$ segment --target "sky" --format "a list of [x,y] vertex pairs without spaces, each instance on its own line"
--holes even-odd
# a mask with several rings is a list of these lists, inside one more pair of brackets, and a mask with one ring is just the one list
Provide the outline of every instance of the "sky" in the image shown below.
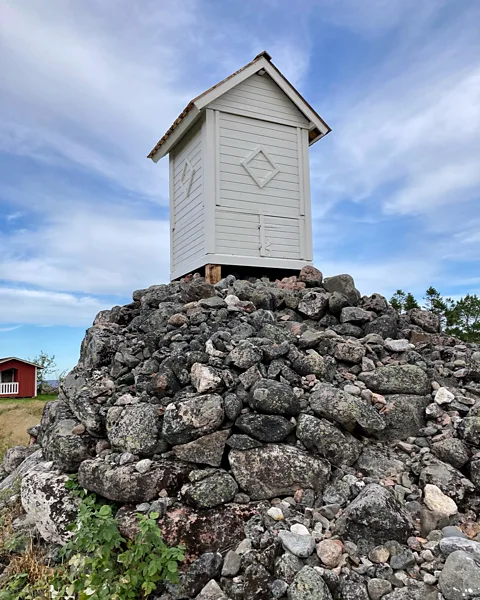
[[130,301],[133,290],[169,281],[168,160],[153,163],[145,157],[189,100],[251,60],[265,48],[275,63],[332,127],[332,132],[310,149],[315,264],[326,276],[350,272],[363,295],[378,292],[389,297],[399,287],[421,298],[430,284],[451,297],[480,291],[480,2],[465,0],[227,0],[81,0],[0,0],[0,356],[35,357],[41,350],[56,356],[59,372],[77,363],[81,339],[98,311]]

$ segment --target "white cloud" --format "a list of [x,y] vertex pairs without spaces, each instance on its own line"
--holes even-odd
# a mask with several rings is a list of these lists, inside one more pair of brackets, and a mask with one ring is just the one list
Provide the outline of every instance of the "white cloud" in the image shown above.
[[63,325],[85,327],[90,326],[96,314],[103,309],[110,308],[110,303],[87,296],[78,297],[70,294],[18,288],[0,288],[0,311],[3,323],[16,323],[42,325]]

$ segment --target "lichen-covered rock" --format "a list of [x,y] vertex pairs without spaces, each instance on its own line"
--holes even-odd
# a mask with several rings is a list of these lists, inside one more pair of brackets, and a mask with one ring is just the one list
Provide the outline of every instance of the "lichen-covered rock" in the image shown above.
[[125,452],[129,452],[145,456],[153,455],[157,447],[159,434],[160,421],[157,407],[146,403],[140,403],[125,407],[117,406],[110,408],[107,414],[107,435],[112,448]]
[[221,376],[216,369],[207,365],[204,365],[200,363],[195,363],[191,369],[191,380],[193,385],[197,391],[202,394],[208,392],[213,392],[220,391],[223,386],[223,381]]
[[370,433],[378,432],[384,429],[385,425],[384,420],[374,408],[366,403],[363,399],[344,392],[327,383],[321,383],[316,386],[314,391],[310,396],[310,405],[316,415],[332,420],[338,423],[348,431],[354,431],[358,425],[367,432]]
[[429,402],[428,396],[424,396],[400,394],[394,394],[385,396],[386,406],[382,414],[385,425],[384,429],[376,433],[376,437],[383,440],[404,440],[411,436],[415,437],[419,436],[420,430],[426,425],[425,418],[425,409]]
[[253,386],[248,402],[251,408],[260,412],[270,414],[274,414],[297,415],[302,409],[302,403],[297,397],[290,386],[284,383],[278,381],[267,379],[262,379]]
[[434,443],[431,446],[433,452],[441,461],[449,464],[456,469],[462,469],[467,463],[470,457],[470,452],[468,446],[460,440],[456,438],[447,438]]
[[224,418],[223,402],[222,397],[216,394],[208,394],[195,397],[189,400],[170,403],[166,408],[164,416],[162,433],[165,439],[172,445],[187,443],[214,431],[220,427]]
[[285,418],[278,415],[267,415],[250,413],[240,416],[235,423],[235,427],[244,433],[260,441],[267,442],[279,442],[283,440],[295,429],[295,425]]
[[430,383],[427,374],[419,367],[415,365],[391,365],[380,367],[373,371],[360,374],[359,378],[373,391],[383,394],[406,394],[425,395],[429,393],[430,389]]
[[317,320],[321,319],[326,313],[328,309],[329,297],[327,293],[323,292],[307,292],[298,305],[298,311],[310,319]]
[[294,493],[298,489],[306,488],[319,492],[325,487],[330,471],[329,464],[323,459],[314,457],[291,446],[270,444],[262,447],[244,451],[232,450],[229,455],[229,460],[232,472],[239,486],[255,500],[266,499]]
[[468,554],[459,550],[449,555],[439,578],[439,586],[443,597],[447,600],[477,600],[480,596],[480,568],[472,557]]
[[209,552],[203,554],[191,564],[181,578],[180,586],[181,594],[187,598],[191,598],[198,594],[209,581],[219,576],[223,562],[221,554],[217,552]]
[[318,571],[309,566],[304,566],[296,575],[292,583],[289,587],[287,592],[288,600],[332,600],[332,597],[328,588]]
[[319,419],[313,416],[305,414],[300,414],[298,418],[296,433],[297,437],[304,445],[309,450],[325,458],[332,464],[336,466],[345,465],[350,466],[357,460],[362,450],[361,443],[351,435],[347,433],[343,433],[336,427],[324,419]]
[[424,485],[431,484],[438,486],[443,493],[457,502],[463,500],[465,495],[474,491],[474,485],[468,479],[464,477],[462,473],[450,465],[435,458],[426,456],[423,461],[419,476],[420,483]]
[[366,553],[376,546],[391,540],[395,540],[405,544],[414,531],[414,525],[410,516],[401,504],[389,490],[377,484],[368,484],[352,503],[347,506],[335,526],[335,531],[345,539],[352,541],[358,545],[360,551]]
[[183,445],[177,445],[173,447],[173,452],[177,459],[188,462],[204,464],[214,467],[219,467],[221,464],[227,438],[230,434],[230,430],[224,430],[215,432]]
[[409,310],[408,315],[412,323],[420,327],[425,331],[429,333],[438,333],[440,330],[440,320],[438,316],[434,313],[417,308]]
[[0,468],[5,472],[5,476],[9,474],[17,468],[36,448],[27,447],[25,446],[13,446],[6,451],[3,458]]
[[83,461],[78,470],[78,479],[81,486],[110,500],[122,503],[138,503],[150,501],[156,498],[163,488],[174,495],[186,480],[191,469],[188,463],[176,461],[162,460],[156,461],[148,472],[140,473],[135,469],[135,465],[129,464],[121,466],[112,466],[102,460],[97,459]]
[[366,322],[371,321],[373,317],[372,313],[358,307],[346,307],[341,310],[340,321],[342,323],[352,323],[357,325],[361,325]]
[[35,525],[40,534],[45,541],[63,545],[74,534],[67,529],[69,524],[74,521],[77,515],[79,500],[72,496],[65,486],[68,476],[52,472],[47,472],[31,471],[24,476],[21,485],[21,499],[22,505],[28,517]]
[[238,486],[236,482],[230,475],[225,472],[219,471],[197,482],[186,484],[181,491],[182,497],[187,504],[199,508],[210,508],[231,501],[238,491]]

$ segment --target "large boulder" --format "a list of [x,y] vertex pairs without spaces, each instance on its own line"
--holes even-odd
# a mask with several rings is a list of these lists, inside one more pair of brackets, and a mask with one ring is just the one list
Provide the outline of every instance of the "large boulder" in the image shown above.
[[226,472],[219,471],[196,482],[187,484],[181,490],[182,497],[187,504],[200,508],[210,508],[231,501],[238,491],[238,486],[235,480]]
[[4,470],[5,476],[8,475],[18,467],[19,467],[24,460],[38,448],[38,446],[35,448],[23,446],[13,446],[6,451],[4,455],[3,460],[0,465],[0,471]]
[[76,518],[79,500],[72,496],[65,486],[68,476],[54,472],[31,471],[24,476],[21,485],[21,502],[29,520],[34,523],[42,538],[47,542],[64,545],[73,534],[67,529],[69,524]]
[[329,304],[329,295],[324,292],[307,292],[298,305],[298,311],[305,316],[314,320],[319,320],[326,314]]
[[377,484],[368,484],[352,503],[347,506],[335,526],[335,531],[346,540],[352,541],[357,544],[361,553],[368,553],[371,549],[388,541],[395,540],[401,543],[406,544],[408,538],[413,535],[414,527],[411,517],[391,491]]
[[270,444],[265,446],[242,451],[233,449],[228,456],[233,475],[241,488],[254,500],[269,499],[279,496],[291,495],[298,489],[312,489],[316,492],[321,492],[326,484],[330,473],[330,466],[324,459],[315,457],[292,446]]
[[480,596],[480,568],[472,556],[460,550],[458,550],[449,555],[439,578],[439,588],[445,600],[477,600]]
[[260,441],[269,442],[279,442],[285,439],[294,429],[295,425],[285,418],[279,415],[267,415],[250,413],[242,415],[236,420],[235,425],[242,432]]
[[372,334],[380,335],[384,339],[390,338],[395,339],[398,334],[397,316],[393,313],[387,313],[378,317],[367,323],[364,327],[364,331],[365,335]]
[[151,501],[158,497],[159,492],[164,489],[172,495],[176,494],[186,480],[191,469],[187,463],[165,460],[160,460],[153,463],[152,468],[144,473],[137,472],[134,463],[115,467],[102,460],[85,460],[80,466],[78,473],[78,479],[81,486],[110,500],[122,503],[138,503]]
[[333,465],[338,466],[345,465],[350,466],[357,460],[362,450],[362,445],[358,440],[348,433],[344,433],[325,419],[319,419],[313,416],[305,414],[300,414],[297,423],[296,433],[297,437],[309,451],[316,453],[325,458]]
[[340,275],[332,276],[324,279],[323,284],[325,288],[328,292],[337,292],[346,296],[352,305],[356,305],[361,297],[360,293],[355,287],[354,279],[349,274],[342,274]]
[[158,441],[160,422],[158,408],[152,405],[144,403],[123,406],[114,406],[110,408],[107,414],[107,432],[108,438],[113,449],[145,456],[153,455],[158,445]]
[[384,429],[385,425],[384,420],[374,408],[359,397],[347,393],[327,383],[320,383],[315,387],[315,391],[310,396],[310,405],[316,415],[329,419],[338,423],[348,431],[353,431],[358,426],[368,433],[378,432]]
[[227,438],[230,434],[230,430],[224,430],[215,432],[183,445],[177,445],[173,447],[173,454],[179,459],[188,462],[204,464],[214,467],[219,467],[221,464]]
[[382,394],[404,394],[425,395],[430,392],[430,382],[426,373],[419,366],[406,364],[408,365],[393,365],[383,366],[369,372],[364,372],[359,375],[359,379],[365,383],[370,390]]
[[425,331],[429,333],[438,333],[440,330],[440,320],[438,316],[434,313],[417,308],[409,310],[408,315],[412,323],[420,327]]
[[287,415],[297,415],[302,409],[302,403],[294,393],[292,388],[288,384],[268,379],[262,379],[255,384],[252,389],[248,401],[251,408],[261,413]]
[[222,424],[224,417],[223,398],[217,394],[208,394],[199,396],[183,401],[170,403],[166,408],[164,416],[162,433],[165,439],[172,445],[179,444],[184,444],[217,430]]
[[404,440],[410,437],[418,437],[422,428],[425,427],[425,409],[429,403],[429,397],[425,396],[398,394],[385,396],[386,404],[385,410],[381,413],[386,427],[375,436],[383,440]]

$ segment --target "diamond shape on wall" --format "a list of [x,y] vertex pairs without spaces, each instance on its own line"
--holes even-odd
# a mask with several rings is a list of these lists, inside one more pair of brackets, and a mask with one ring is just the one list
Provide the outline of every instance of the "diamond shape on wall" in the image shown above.
[[[280,172],[277,166],[273,160],[262,146],[258,146],[254,151],[249,154],[246,158],[240,162],[250,176],[260,188],[263,188],[274,176]],[[265,175],[259,175],[255,173],[254,169],[260,170],[258,167],[254,167],[251,163],[255,158],[263,158],[268,165],[268,168],[263,167],[260,169],[267,172]]]
[[184,192],[186,199],[189,196],[194,176],[196,170],[192,166],[188,158],[186,158],[183,166],[181,178],[180,183]]

